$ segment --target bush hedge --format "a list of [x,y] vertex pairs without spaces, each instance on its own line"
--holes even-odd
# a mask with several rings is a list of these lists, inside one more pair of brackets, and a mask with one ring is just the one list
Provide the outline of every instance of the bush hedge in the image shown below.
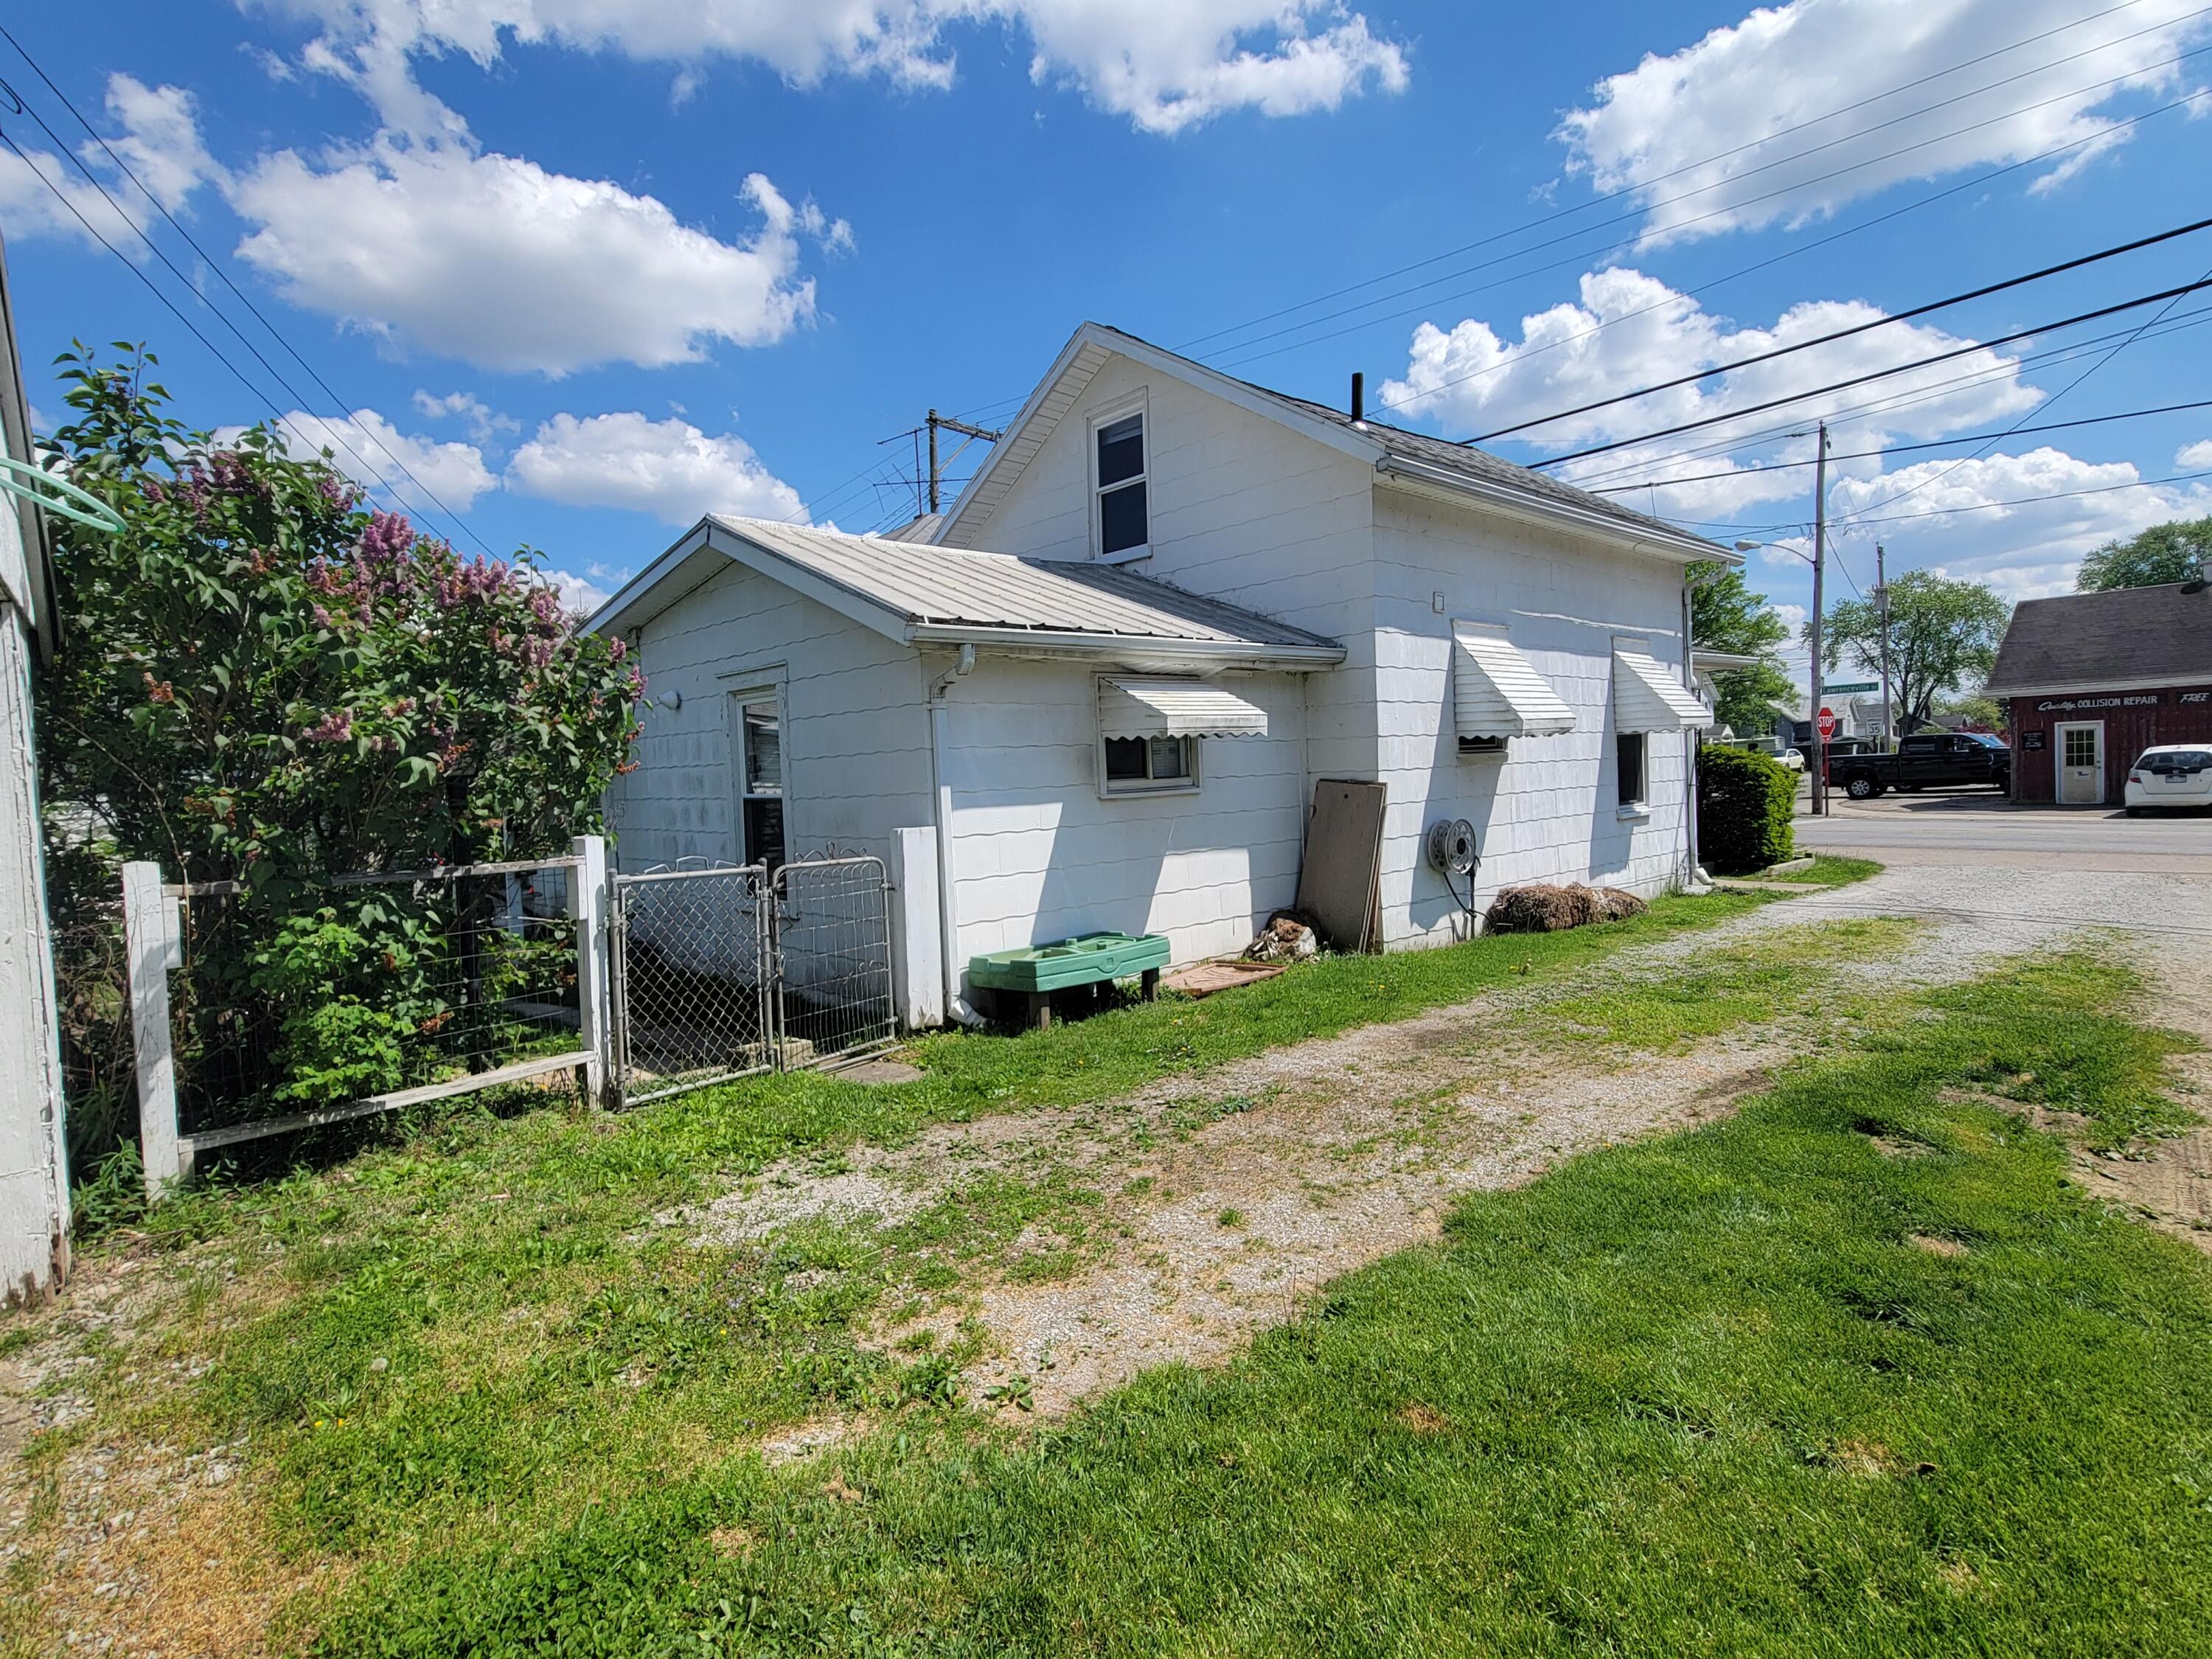
[[1699,751],[1698,819],[1700,858],[1706,868],[1719,873],[1738,873],[1762,869],[1794,855],[1794,807],[1797,775],[1778,763],[1751,750],[1707,745]]

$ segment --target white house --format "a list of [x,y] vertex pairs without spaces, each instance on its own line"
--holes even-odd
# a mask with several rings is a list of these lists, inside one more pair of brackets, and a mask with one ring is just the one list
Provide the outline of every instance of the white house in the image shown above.
[[[1296,891],[1310,800],[1319,779],[1379,781],[1388,795],[1379,900],[1382,944],[1395,950],[1453,940],[1499,887],[1538,880],[1599,880],[1652,893],[1689,871],[1686,783],[1705,707],[1686,687],[1686,565],[1735,556],[1669,526],[1482,453],[1247,385],[1114,330],[1088,323],[1077,332],[951,510],[886,538],[708,518],[620,591],[590,624],[632,641],[653,698],[636,761],[610,802],[621,865],[773,859],[829,847],[898,854],[902,830],[932,834],[946,990],[972,955],[1105,928],[1166,934],[1179,963],[1236,949]],[[1472,821],[1482,853],[1470,891],[1424,862],[1423,831],[1438,818]]]
[[[0,496],[0,1301],[33,1297],[52,1291],[68,1270],[69,1204],[56,990],[51,957],[32,725],[32,676],[34,662],[54,641],[43,530],[36,508],[13,494]],[[0,453],[20,465],[32,460],[30,433],[9,301],[3,258],[0,260]]]

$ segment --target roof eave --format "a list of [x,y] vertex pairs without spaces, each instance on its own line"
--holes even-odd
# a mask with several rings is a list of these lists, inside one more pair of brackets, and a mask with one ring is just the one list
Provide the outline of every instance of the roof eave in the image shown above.
[[657,592],[677,568],[705,546],[711,526],[709,520],[702,518],[666,550],[623,585],[584,622],[581,632],[606,635],[648,622],[693,589],[663,596]]
[[1566,527],[1595,535],[1634,552],[1663,557],[1673,562],[1711,562],[1740,568],[1743,556],[1686,532],[1627,523],[1589,508],[1401,456],[1387,456],[1376,465],[1382,477],[1477,501],[1498,512],[1553,527]]
[[1221,667],[1248,666],[1309,672],[1335,666],[1348,654],[1342,645],[1273,645],[1246,641],[1212,641],[949,623],[917,623],[907,629],[907,639],[915,645],[975,646],[1075,659],[1124,661],[1146,660],[1203,662]]
[[2090,681],[2033,683],[2011,685],[1993,682],[1984,686],[1983,694],[1994,699],[2110,693],[2142,692],[2198,685],[2212,685],[2212,665],[2197,672],[2160,675],[2121,679],[2108,678]]

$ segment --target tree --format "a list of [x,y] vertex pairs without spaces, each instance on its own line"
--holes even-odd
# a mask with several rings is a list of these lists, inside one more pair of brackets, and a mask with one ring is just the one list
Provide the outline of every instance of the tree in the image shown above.
[[[1893,714],[1899,731],[1910,731],[1929,720],[1936,698],[1986,679],[2009,619],[2010,606],[1984,586],[1918,570],[1890,580],[1889,669],[1894,692]],[[1860,599],[1838,604],[1828,612],[1823,644],[1824,668],[1832,673],[1847,659],[1862,672],[1878,673],[1882,661],[1881,613],[1874,601]]]
[[2090,592],[2202,580],[2212,561],[2212,516],[2191,521],[2176,521],[2148,527],[2129,539],[2111,541],[2085,557],[2077,574],[2077,592]]
[[464,556],[392,513],[370,512],[327,461],[290,459],[276,434],[258,428],[222,446],[174,420],[143,350],[106,367],[80,348],[61,358],[72,418],[44,445],[71,479],[115,508],[127,527],[113,537],[63,522],[56,526],[62,648],[38,684],[40,773],[58,911],[90,916],[113,896],[118,861],[151,859],[173,880],[240,883],[220,933],[196,937],[191,993],[222,996],[253,1029],[234,1045],[262,1068],[256,1098],[338,1099],[389,1087],[435,1063],[424,1042],[488,1003],[477,945],[458,964],[452,943],[475,925],[448,884],[330,888],[331,875],[547,856],[600,825],[602,793],[627,757],[643,685],[618,641],[579,633],[525,552],[512,562]]
[[1757,658],[1750,666],[1715,675],[1717,720],[1741,736],[1759,735],[1772,729],[1774,703],[1789,700],[1796,690],[1784,670],[1779,647],[1788,635],[1787,626],[1769,605],[1766,596],[1749,591],[1741,569],[1712,562],[1692,567],[1689,574],[1692,641],[1697,647]]

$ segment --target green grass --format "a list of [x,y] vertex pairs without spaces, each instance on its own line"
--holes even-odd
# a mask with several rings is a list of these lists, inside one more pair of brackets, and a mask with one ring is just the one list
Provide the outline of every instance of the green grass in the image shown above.
[[[531,1534],[434,1524],[421,1507],[404,1547],[373,1557],[320,1632],[326,1654],[596,1654],[2180,1655],[2212,1651],[2212,1268],[2185,1247],[2103,1211],[2068,1184],[2066,1152],[1990,1094],[2076,1111],[2109,1138],[2173,1126],[2159,1067],[2180,1042],[2126,1021],[2130,975],[2100,956],[2038,959],[1894,1011],[1853,1052],[1798,1066],[1727,1122],[1572,1161],[1531,1188],[1458,1206],[1443,1239],[1338,1282],[1322,1304],[1222,1372],[1153,1371],[1066,1425],[1032,1431],[925,1402],[823,1462],[773,1473],[734,1444],[639,1468],[612,1424],[590,1473],[544,1471],[572,1500]],[[469,1402],[421,1399],[409,1444],[360,1467],[427,1494],[478,1478],[462,1447],[417,1470],[424,1430],[471,1416]]]
[[1879,872],[1882,866],[1874,860],[1832,854],[1817,854],[1811,867],[1776,876],[1770,878],[1800,884],[1828,887],[1839,886],[1862,880]]

